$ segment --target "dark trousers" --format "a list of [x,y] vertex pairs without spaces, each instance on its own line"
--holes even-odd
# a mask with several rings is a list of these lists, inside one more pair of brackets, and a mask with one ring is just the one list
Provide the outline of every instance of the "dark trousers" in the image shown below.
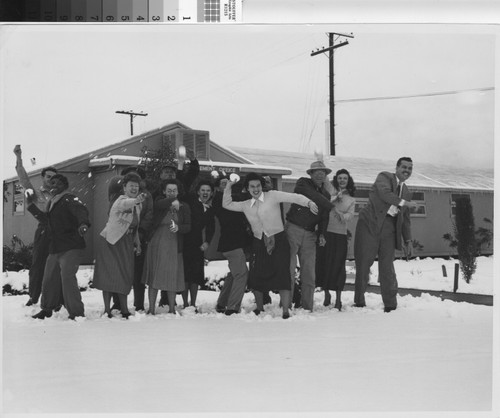
[[49,239],[46,225],[39,223],[35,233],[33,245],[32,265],[29,271],[29,297],[35,305],[38,301],[42,291],[42,283],[46,261],[49,254]]
[[227,307],[228,310],[234,310],[239,312],[241,307],[241,303],[244,295],[248,278],[248,271],[245,254],[242,248],[238,248],[233,250],[221,253],[228,261],[228,265],[230,270],[230,274],[226,278],[216,304],[222,307]]
[[395,254],[396,236],[396,219],[387,216],[384,221],[380,233],[376,235],[372,234],[362,218],[359,220],[356,227],[354,251],[356,270],[354,304],[365,305],[365,293],[369,280],[370,268],[378,255],[378,261],[379,279],[382,298],[385,307],[393,308],[397,308],[397,297],[398,285],[393,263]]
[[84,306],[78,284],[76,275],[84,252],[78,248],[64,252],[55,254],[49,254],[45,267],[42,288],[41,309],[51,311],[60,305],[61,295],[64,300],[64,304],[70,316],[84,316]]

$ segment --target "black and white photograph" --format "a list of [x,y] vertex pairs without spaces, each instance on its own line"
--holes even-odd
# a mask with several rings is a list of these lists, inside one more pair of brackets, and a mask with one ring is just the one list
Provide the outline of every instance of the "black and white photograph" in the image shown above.
[[498,32],[489,25],[443,24],[277,24],[177,25],[39,24],[1,24],[0,29],[0,127],[3,179],[2,415],[51,416],[143,416],[325,416],[499,417],[498,342],[499,309],[492,302],[497,284],[494,254],[494,182]]

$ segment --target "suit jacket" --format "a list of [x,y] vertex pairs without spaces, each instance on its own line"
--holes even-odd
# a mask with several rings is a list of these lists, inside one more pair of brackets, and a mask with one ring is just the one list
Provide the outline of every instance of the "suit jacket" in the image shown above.
[[[413,196],[404,183],[402,188],[401,197],[398,197],[396,191],[398,183],[397,177],[394,173],[384,172],[380,172],[370,190],[368,205],[361,210],[359,215],[359,219],[364,221],[373,235],[377,235],[380,233],[388,211],[391,205],[397,206],[402,199],[409,201]],[[410,212],[408,206],[403,206],[397,215],[396,226],[396,248],[402,250],[402,236],[405,242],[411,240],[411,231]]]

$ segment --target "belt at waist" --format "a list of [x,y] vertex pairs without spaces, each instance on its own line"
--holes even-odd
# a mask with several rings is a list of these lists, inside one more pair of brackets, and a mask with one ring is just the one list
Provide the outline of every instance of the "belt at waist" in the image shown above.
[[310,225],[309,227],[305,226],[299,225],[295,223],[290,220],[288,220],[289,223],[293,225],[301,228],[306,230],[307,231],[311,232],[315,232],[315,225],[311,227]]

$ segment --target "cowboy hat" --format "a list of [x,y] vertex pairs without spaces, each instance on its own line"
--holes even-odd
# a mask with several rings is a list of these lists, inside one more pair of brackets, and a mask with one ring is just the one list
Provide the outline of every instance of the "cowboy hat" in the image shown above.
[[320,170],[324,170],[327,175],[331,173],[333,171],[332,170],[326,167],[322,161],[316,161],[311,164],[310,169],[309,168],[306,172],[310,175],[313,171]]

